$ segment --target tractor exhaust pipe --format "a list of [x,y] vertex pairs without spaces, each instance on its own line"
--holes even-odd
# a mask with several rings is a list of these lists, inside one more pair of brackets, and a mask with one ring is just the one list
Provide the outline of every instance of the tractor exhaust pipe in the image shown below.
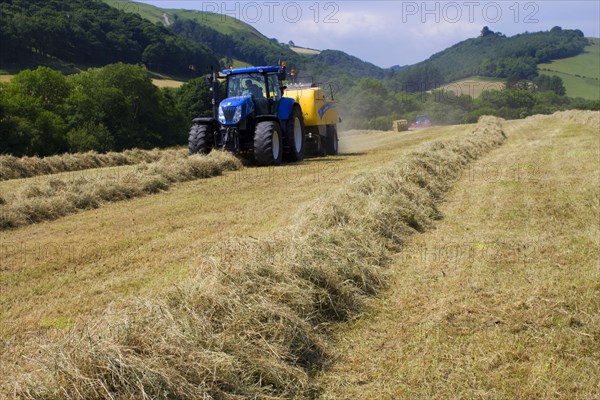
[[212,99],[212,104],[213,118],[217,121],[218,115],[219,95],[220,90],[218,78],[213,66],[211,66],[211,74],[206,77],[208,82],[210,86],[210,90],[213,94]]

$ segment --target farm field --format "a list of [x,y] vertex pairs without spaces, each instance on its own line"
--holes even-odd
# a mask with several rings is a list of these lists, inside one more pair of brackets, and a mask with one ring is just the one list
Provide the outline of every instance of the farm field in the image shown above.
[[591,125],[574,124],[566,112],[560,116],[534,116],[521,121],[504,122],[509,141],[464,174],[441,207],[444,217],[435,230],[411,237],[394,263],[389,291],[371,302],[363,316],[344,327],[338,334],[335,361],[320,377],[321,399],[345,399],[368,398],[393,399],[449,398],[592,399],[599,397],[600,351],[598,344],[600,325],[599,203],[600,177],[598,167],[600,114]]
[[308,55],[317,55],[321,53],[319,50],[301,47],[299,46],[290,46],[290,49],[299,54]]
[[[302,163],[275,168],[248,168],[238,171],[226,172],[223,176],[179,184],[172,190],[160,194],[103,205],[99,209],[83,212],[53,221],[0,232],[2,248],[0,279],[3,294],[0,306],[0,323],[5,336],[18,337],[52,327],[67,327],[87,321],[103,312],[106,306],[119,298],[155,294],[193,273],[198,249],[215,242],[232,240],[237,237],[264,237],[278,227],[286,226],[302,206],[320,196],[334,190],[356,173],[381,165],[381,161],[405,152],[424,142],[468,131],[472,126],[433,128],[412,133],[372,132],[368,135],[341,136],[340,150],[343,154],[335,158],[309,159]],[[42,184],[51,179],[73,180],[82,177],[97,180],[114,180],[126,174],[133,166],[120,166],[34,177],[0,182],[0,197],[31,184]]]
[[[481,349],[469,346],[466,356],[452,335],[433,343],[439,351],[415,351],[419,337],[408,343],[414,361],[397,366],[400,344],[395,329],[408,321],[417,324],[431,320],[438,327],[464,328],[476,336],[480,326],[499,327],[498,336],[477,336],[483,349],[498,347],[497,358],[490,361],[496,368],[489,379],[475,375],[490,393],[512,394],[519,371],[534,371],[519,394],[532,398],[540,395],[538,383],[550,378],[560,381],[556,398],[574,387],[568,385],[579,372],[588,379],[574,389],[585,395],[592,393],[591,378],[599,373],[591,337],[598,335],[597,304],[593,302],[597,288],[597,230],[588,223],[598,219],[597,169],[598,137],[597,113],[566,112],[558,116],[537,116],[521,121],[503,122],[508,141],[472,166],[473,174],[464,174],[441,208],[445,218],[437,223],[437,229],[410,237],[393,263],[388,289],[381,298],[371,300],[363,317],[340,327],[335,363],[330,365],[317,383],[323,398],[381,398],[381,394],[414,398],[439,389],[419,380],[418,368],[439,360],[432,385],[448,382],[446,372],[459,364],[468,375],[471,356]],[[274,168],[247,167],[212,178],[174,184],[168,191],[109,204],[51,221],[0,232],[0,283],[2,290],[0,313],[2,363],[0,367],[1,383],[6,386],[28,352],[30,340],[83,325],[92,325],[107,312],[132,298],[159,298],[178,283],[203,275],[198,262],[208,254],[222,260],[233,260],[247,241],[277,242],[276,232],[303,219],[307,207],[314,207],[368,172],[377,175],[377,170],[432,141],[466,137],[476,125],[429,128],[413,132],[377,132],[341,134],[340,156],[309,159],[301,163]],[[526,269],[495,259],[495,264],[473,261],[467,265],[415,262],[416,250],[425,243],[442,243],[448,237],[476,243],[477,248],[506,239],[512,245],[544,242],[537,259],[525,245]],[[0,196],[33,183],[51,179],[73,179],[68,173],[0,182]],[[78,171],[100,179],[115,179],[136,165]],[[529,359],[523,346],[513,352],[502,335],[514,330],[524,345],[533,343],[539,352]],[[507,175],[492,182],[482,181],[478,174],[489,164]],[[556,356],[561,375],[544,375],[543,362]],[[401,391],[407,386],[393,372],[413,367],[406,375],[415,383],[414,392]],[[473,393],[459,382],[470,382],[457,373],[450,395]],[[545,336],[536,336],[541,330],[558,344],[543,349]],[[566,279],[575,267],[581,271],[576,281]],[[369,362],[358,358],[362,353],[375,355]],[[568,342],[573,330],[577,341]],[[535,219],[526,218],[530,210]]]
[[567,96],[574,97],[580,97],[595,100],[600,100],[600,82],[598,74],[600,70],[600,38],[590,38],[591,45],[585,47],[585,52],[576,56],[553,61],[551,63],[541,64],[538,66],[541,74],[559,76],[564,82]]
[[[449,129],[440,127],[412,133],[377,132],[345,138],[341,134],[340,149],[342,155],[334,158],[310,159],[300,164],[291,164],[276,168],[248,168],[238,171],[226,172],[223,176],[178,185],[175,190],[142,198],[105,205],[98,209],[11,231],[0,232],[6,250],[6,243],[25,243],[27,247],[43,249],[77,243],[83,247],[93,246],[101,258],[70,260],[80,278],[73,280],[70,269],[60,272],[52,269],[68,259],[68,254],[58,257],[46,253],[22,259],[19,251],[5,251],[2,258],[3,266],[24,267],[2,272],[3,293],[8,304],[15,305],[5,283],[15,283],[14,297],[26,301],[17,308],[21,310],[38,309],[33,313],[22,313],[11,307],[1,309],[2,325],[13,319],[15,328],[21,318],[29,322],[19,328],[30,329],[83,316],[78,309],[99,311],[116,295],[129,295],[146,286],[143,291],[151,293],[168,281],[173,282],[190,270],[180,262],[195,252],[193,244],[233,237],[267,234],[277,227],[286,226],[294,216],[294,211],[323,192],[332,191],[350,177],[362,171],[378,165],[393,154],[402,153],[425,141],[449,136],[455,133],[467,131],[472,126],[458,126]],[[0,182],[0,194],[4,195],[32,183],[41,183],[53,178],[70,180],[77,177],[112,180],[126,174],[131,166],[93,169]],[[127,266],[124,277],[105,263],[113,258],[112,249],[140,251],[136,245],[166,239],[163,245],[168,249],[163,260],[144,265],[154,250],[148,248],[145,253],[126,261]],[[101,296],[85,302],[80,301],[91,283],[106,272],[115,282],[104,281]],[[50,293],[58,304],[32,304]],[[40,268],[50,268],[48,272],[60,285],[53,285]],[[258,211],[252,205],[260,200],[270,206]],[[43,295],[27,300],[26,292]],[[112,285],[117,292],[104,291]],[[170,272],[163,277],[165,265]],[[38,277],[33,280],[28,278],[29,273]],[[304,190],[293,190],[301,184]],[[97,268],[104,265],[108,270]]]
[[152,79],[153,84],[158,87],[161,88],[179,88],[186,82],[174,80],[168,79]]

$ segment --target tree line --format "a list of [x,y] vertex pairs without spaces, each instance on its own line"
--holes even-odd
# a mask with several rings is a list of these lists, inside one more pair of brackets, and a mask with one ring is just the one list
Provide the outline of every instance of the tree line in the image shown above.
[[93,150],[101,152],[122,150],[135,147],[140,148],[165,147],[186,143],[188,123],[173,91],[158,89],[152,82],[145,67],[137,65],[128,65],[120,63],[90,70],[68,77],[47,67],[21,71],[8,83],[0,84],[0,152],[18,156],[29,155],[46,156],[55,154]]
[[[24,70],[7,83],[0,84],[0,154],[49,156],[47,155],[94,150],[100,152],[140,148],[167,147],[186,144],[192,118],[212,115],[211,95],[208,84],[202,76],[191,80],[178,89],[166,88],[160,89],[153,84],[144,66],[116,63],[68,77],[47,67],[40,67],[35,70]],[[506,90],[485,92],[477,99],[447,91],[438,90],[416,93],[395,90],[383,80],[364,78],[340,93],[339,103],[344,129],[391,129],[391,120],[400,119],[414,120],[418,114],[427,113],[436,124],[474,123],[481,115],[494,115],[508,119],[521,118],[535,114],[546,114],[565,109],[585,109],[600,110],[600,101],[574,99],[564,96],[564,86],[560,78],[541,76],[532,82],[516,84]]]
[[414,122],[418,114],[427,114],[435,124],[450,124],[475,123],[481,115],[492,115],[508,119],[516,119],[538,114],[550,114],[557,111],[568,109],[600,110],[600,101],[596,100],[575,99],[565,96],[565,90],[562,80],[557,76],[549,77],[542,75],[531,81],[520,81],[508,86],[505,90],[494,90],[484,91],[476,100],[466,94],[456,94],[452,91],[438,89],[416,92],[394,90],[394,86],[385,81],[370,79],[361,79],[355,87],[342,95],[339,104],[344,129],[367,129],[390,130],[393,120],[404,119]]

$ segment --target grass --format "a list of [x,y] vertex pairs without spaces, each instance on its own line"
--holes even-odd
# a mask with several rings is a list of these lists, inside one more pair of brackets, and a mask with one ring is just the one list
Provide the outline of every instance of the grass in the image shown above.
[[591,45],[585,47],[585,52],[576,56],[553,61],[551,63],[539,64],[538,66],[542,74],[559,76],[563,79],[568,96],[573,97],[580,97],[595,100],[600,100],[600,38],[590,38]]
[[[325,355],[324,337],[318,329],[323,323],[346,319],[358,311],[366,295],[375,293],[384,285],[385,269],[390,254],[406,236],[428,228],[439,215],[436,204],[451,185],[449,178],[456,176],[464,165],[502,143],[504,136],[496,119],[485,119],[473,133],[458,139],[433,143],[380,170],[359,175],[341,190],[316,203],[300,214],[295,227],[282,231],[280,246],[267,255],[259,242],[246,243],[247,254],[218,259],[203,266],[200,274],[170,290],[164,298],[133,302],[120,311],[108,314],[104,328],[75,330],[58,342],[50,342],[41,352],[47,356],[38,360],[50,369],[33,379],[39,384],[27,384],[27,388],[17,386],[17,393],[24,397],[97,398],[142,398],[169,397],[186,398],[243,396],[256,398],[305,397],[310,393],[309,374]],[[359,206],[365,213],[354,213]]]
[[[209,256],[222,254],[219,248],[244,249],[231,238],[259,238],[264,243],[276,243],[273,230],[293,223],[296,210],[306,205],[322,194],[334,191],[355,174],[380,165],[381,161],[399,156],[423,142],[462,134],[473,126],[464,126],[452,133],[438,127],[427,133],[411,134],[401,137],[391,132],[378,134],[376,142],[369,148],[367,138],[344,138],[341,142],[342,155],[334,158],[308,160],[299,165],[288,165],[278,168],[249,168],[207,180],[177,184],[177,190],[106,205],[102,208],[65,217],[56,221],[0,232],[2,247],[0,278],[3,296],[0,305],[0,324],[2,328],[1,377],[13,376],[14,361],[22,359],[17,355],[29,352],[29,339],[56,334],[44,327],[54,320],[58,326],[65,320],[74,321],[77,326],[92,324],[101,316],[103,310],[117,299],[139,296],[153,296],[178,282],[201,273],[201,265],[207,262]],[[22,180],[24,185],[41,178]],[[101,170],[91,170],[92,175],[99,174]]]
[[468,95],[474,98],[478,98],[484,90],[501,90],[505,88],[505,84],[504,81],[493,78],[481,77],[470,77],[441,86],[440,89],[453,92],[457,95]]
[[229,35],[234,34],[243,34],[250,41],[255,43],[268,42],[268,39],[253,27],[235,18],[220,12],[222,5],[219,3],[209,4],[205,10],[209,11],[213,10],[213,6],[218,8],[214,10],[215,13],[204,12],[195,10],[175,9],[164,9],[148,4],[132,1],[110,0],[102,0],[110,5],[128,12],[136,13],[144,18],[156,23],[164,24],[164,19],[163,14],[167,15],[171,23],[174,21],[176,14],[179,19],[189,19],[216,30],[221,33]]
[[[333,158],[316,159],[277,168],[247,168],[205,180],[178,184],[176,190],[104,205],[97,209],[67,216],[51,222],[26,226],[15,230],[0,231],[0,284],[2,291],[0,302],[0,326],[7,338],[7,344],[28,337],[33,333],[42,334],[40,322],[69,316],[79,325],[90,323],[115,299],[155,294],[197,272],[198,250],[214,243],[229,243],[236,237],[269,237],[274,229],[289,225],[296,210],[322,194],[331,192],[352,176],[362,171],[380,166],[382,161],[396,157],[424,142],[460,135],[473,127],[468,125],[453,131],[441,127],[400,136],[391,132],[377,134],[372,144],[362,136],[359,140],[343,137],[340,142],[341,156]],[[60,174],[61,179],[120,180],[132,167],[90,169],[76,174]],[[1,196],[40,182],[45,185],[53,176],[0,182]]]
[[598,190],[600,179],[598,168],[600,113],[571,111],[503,123],[509,138],[504,146],[479,161],[464,174],[441,207],[444,218],[434,230],[410,238],[396,260],[389,276],[390,289],[369,304],[363,316],[342,328],[337,334],[335,359],[319,378],[320,399],[390,398],[399,399],[440,398],[594,399],[599,397],[600,362],[598,296],[600,276],[598,257],[600,208]]
[[39,158],[41,157],[16,157],[8,155],[0,155],[0,181],[27,178],[42,175],[54,174],[96,168],[138,164],[143,163],[155,162],[165,157],[184,157],[188,154],[182,150],[158,150],[160,149],[148,150],[135,149],[122,152],[111,152],[100,154],[96,152],[91,152],[68,154]]
[[[165,24],[164,16],[166,14],[171,24],[177,18],[183,20],[191,20],[213,29],[222,34],[239,37],[243,36],[244,40],[250,44],[264,48],[279,49],[279,45],[271,43],[270,39],[265,36],[249,24],[243,22],[243,15],[245,8],[244,3],[238,3],[227,5],[221,2],[205,2],[206,7],[203,7],[207,12],[195,10],[177,9],[163,9],[150,4],[126,0],[101,0],[109,5],[125,11],[138,14],[142,17],[154,23]],[[235,67],[244,66],[245,61],[239,60],[234,60]],[[253,8],[246,12],[253,13]],[[235,11],[225,11],[230,9]]]
[[152,163],[141,163],[116,180],[105,176],[99,176],[100,179],[81,178],[73,179],[52,178],[43,183],[37,181],[11,193],[3,200],[4,204],[0,206],[0,230],[15,228],[21,226],[59,218],[69,214],[100,207],[103,203],[120,201],[168,190],[173,183],[184,182],[220,175],[225,171],[237,170],[241,167],[240,161],[229,153],[213,152],[207,156],[199,155],[184,157],[178,152],[163,152],[158,160]]
[[600,83],[597,78],[577,77],[569,73],[550,71],[541,71],[543,75],[557,76],[562,79],[566,89],[566,95],[572,97],[580,97],[585,99],[596,100],[600,100]]
[[233,64],[234,68],[238,68],[251,67],[252,65],[248,63],[237,59],[233,59]]

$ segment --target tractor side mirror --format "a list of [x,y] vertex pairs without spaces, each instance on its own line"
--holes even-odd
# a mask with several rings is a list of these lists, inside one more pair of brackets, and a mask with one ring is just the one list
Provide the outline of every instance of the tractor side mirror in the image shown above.
[[282,81],[286,80],[287,76],[287,73],[285,69],[283,70],[282,71],[278,73],[278,78],[281,82]]

